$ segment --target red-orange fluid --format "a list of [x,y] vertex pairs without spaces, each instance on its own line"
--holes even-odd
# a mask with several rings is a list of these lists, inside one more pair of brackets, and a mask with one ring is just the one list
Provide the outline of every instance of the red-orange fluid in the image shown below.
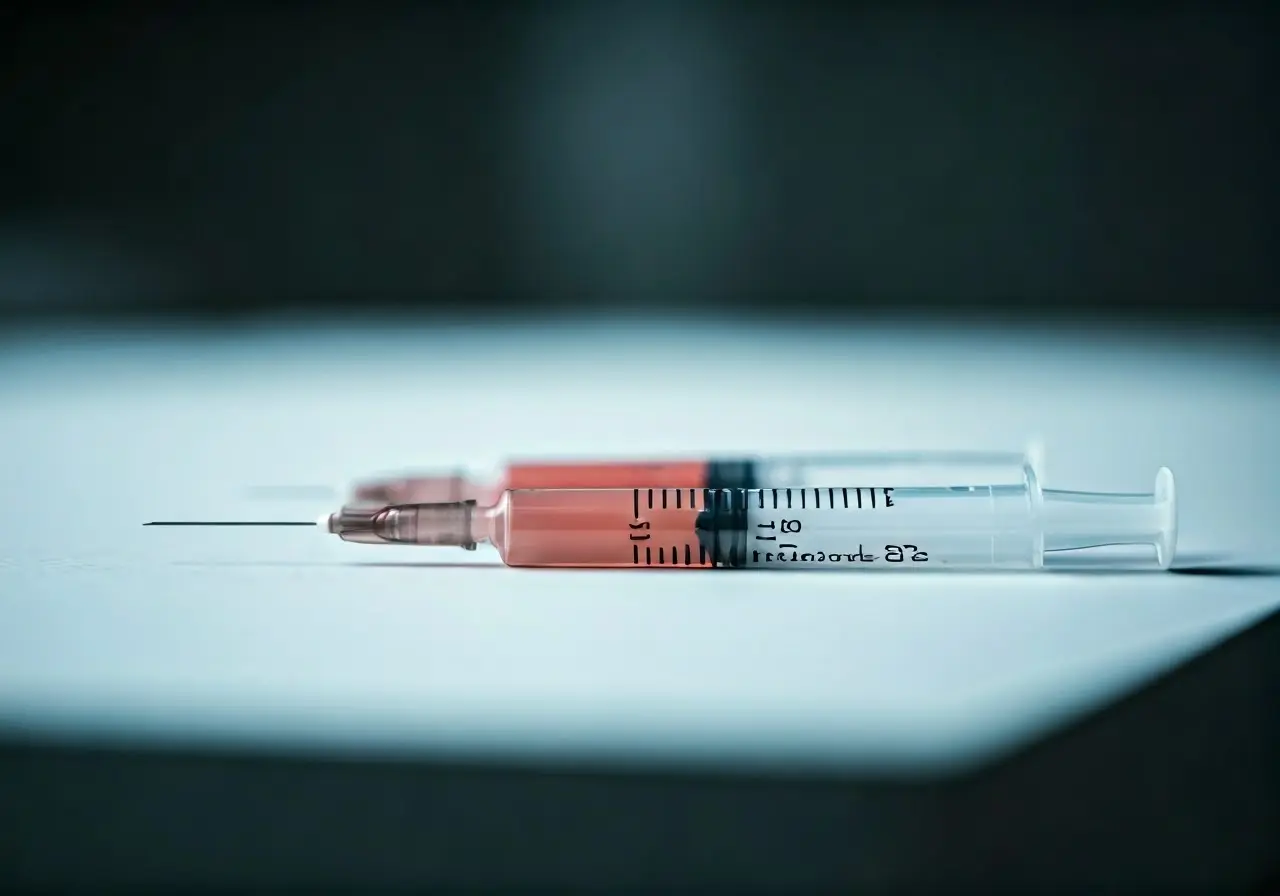
[[704,506],[705,494],[701,487],[676,488],[616,488],[606,492],[545,490],[513,491],[507,494],[505,542],[505,560],[510,566],[625,568],[707,568],[713,565],[698,540],[694,524]]
[[615,461],[574,463],[549,463],[515,462],[508,466],[504,481],[490,494],[494,500],[506,489],[537,489],[556,488],[589,489],[674,488],[701,488],[707,485],[709,465],[706,461],[677,460],[660,462]]
[[354,495],[357,500],[394,504],[447,503],[465,500],[475,500],[482,505],[494,505],[506,489],[549,488],[643,488],[700,487],[708,485],[709,462],[703,461],[675,460],[648,462],[631,460],[594,462],[513,462],[504,472],[502,481],[496,484],[470,482],[460,473],[438,476],[420,475],[362,483],[356,486]]

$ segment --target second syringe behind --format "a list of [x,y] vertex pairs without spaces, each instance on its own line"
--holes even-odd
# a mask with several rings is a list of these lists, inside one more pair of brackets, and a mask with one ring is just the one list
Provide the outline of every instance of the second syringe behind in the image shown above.
[[899,481],[905,476],[939,484],[981,480],[997,469],[1003,477],[1027,464],[1043,482],[1044,450],[1039,440],[1032,440],[1023,452],[978,450],[868,451],[747,456],[718,459],[680,458],[660,460],[563,459],[550,461],[512,460],[489,482],[466,471],[412,473],[357,482],[349,498],[353,504],[396,505],[474,501],[482,505],[494,503],[507,490],[558,488],[693,488],[698,489],[840,487],[877,477],[882,481]]

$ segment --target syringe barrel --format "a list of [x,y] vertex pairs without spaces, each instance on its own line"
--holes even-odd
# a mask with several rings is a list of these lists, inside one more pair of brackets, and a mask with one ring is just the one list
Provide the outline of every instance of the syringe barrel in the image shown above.
[[509,566],[664,568],[889,569],[1036,568],[1043,563],[1043,538],[1033,523],[1034,479],[1015,484],[952,487],[868,486],[745,489],[508,490],[501,505],[502,530],[495,538]]
[[[1036,567],[1043,559],[1042,545],[1026,522],[1038,484],[1026,456],[1015,452],[850,452],[837,455],[797,455],[735,463],[721,462],[719,480],[754,483],[745,487],[645,487],[614,489],[507,489],[500,504],[503,528],[497,539],[509,565],[708,568],[799,567],[891,568]],[[760,476],[778,485],[756,488]]]
[[928,476],[864,480],[864,485],[745,489],[536,489],[507,491],[491,517],[492,539],[509,565],[559,567],[915,570],[1036,569],[1044,565],[1046,550],[1072,550],[1116,544],[1155,545],[1158,565],[1169,566],[1177,533],[1172,476],[1162,468],[1153,494],[1115,494],[1043,491],[1030,465],[1022,465],[1020,473],[948,485],[932,484]]

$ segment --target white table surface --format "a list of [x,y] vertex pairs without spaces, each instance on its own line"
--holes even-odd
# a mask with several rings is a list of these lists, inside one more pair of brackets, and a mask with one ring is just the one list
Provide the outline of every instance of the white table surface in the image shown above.
[[1135,688],[1280,607],[1278,577],[1068,573],[946,575],[555,572],[509,570],[480,553],[348,545],[309,529],[203,530],[141,528],[153,518],[313,518],[333,503],[323,498],[266,501],[248,494],[256,485],[343,485],[361,473],[526,455],[730,454],[851,448],[1018,448],[1037,433],[1046,445],[1049,487],[1147,491],[1162,463],[1177,474],[1183,558],[1249,565],[1274,563],[1280,448],[1280,363],[1255,349],[1062,334],[710,329],[671,334],[628,324],[424,332],[287,330],[198,337],[58,335],[0,346],[0,731],[19,736],[389,754],[833,767],[849,771],[946,772],[989,760]]

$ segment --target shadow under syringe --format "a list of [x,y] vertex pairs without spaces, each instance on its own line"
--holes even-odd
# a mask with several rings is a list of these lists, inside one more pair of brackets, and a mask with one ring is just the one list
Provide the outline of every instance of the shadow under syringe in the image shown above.
[[[1280,565],[1242,561],[1227,554],[1185,554],[1177,558],[1173,567],[1168,572],[1177,575],[1234,577],[1263,577],[1280,576]],[[1132,573],[1143,573],[1150,574],[1148,570],[1114,568],[1108,565],[1106,558],[1094,558],[1083,554],[1076,556],[1060,556],[1046,562],[1046,568],[1065,573],[1109,575]]]
[[[236,568],[365,568],[475,569],[480,570],[513,569],[500,562],[396,561],[268,561],[171,561],[178,566]],[[1176,575],[1233,577],[1265,577],[1280,576],[1280,565],[1235,562],[1229,555],[1189,554],[1167,572]],[[1083,556],[1068,558],[1058,558],[1046,566],[1047,570],[1060,573],[1107,576],[1136,574],[1149,576],[1156,573],[1149,568],[1125,568]],[[875,574],[865,570],[834,570],[816,570],[816,572],[852,575]],[[1010,570],[1010,574],[1025,574],[1028,570]],[[665,571],[683,574],[688,571],[675,569]],[[998,571],[988,570],[982,574],[990,574]]]

